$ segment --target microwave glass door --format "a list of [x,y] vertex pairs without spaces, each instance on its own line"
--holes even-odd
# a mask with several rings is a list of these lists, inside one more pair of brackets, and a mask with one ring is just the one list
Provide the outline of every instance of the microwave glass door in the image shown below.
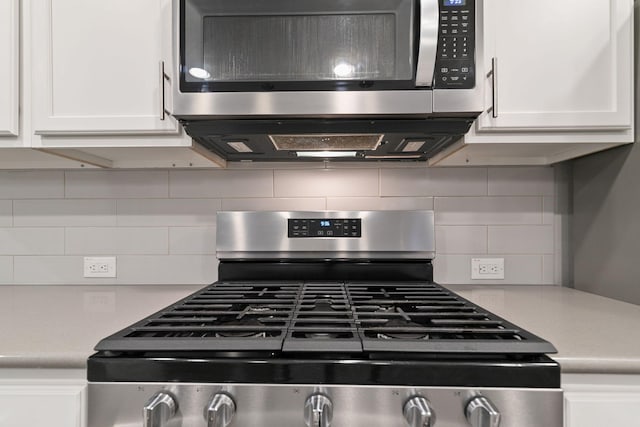
[[181,89],[186,92],[217,91],[292,90],[305,88],[335,90],[337,85],[347,89],[396,89],[411,84],[415,78],[416,0],[182,0],[180,29],[181,67]]

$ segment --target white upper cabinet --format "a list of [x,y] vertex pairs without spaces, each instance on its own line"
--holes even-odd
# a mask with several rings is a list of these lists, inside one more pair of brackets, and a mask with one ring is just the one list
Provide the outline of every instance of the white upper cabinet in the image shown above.
[[163,115],[163,82],[161,76],[161,61],[167,61],[170,26],[170,0],[30,0],[31,67],[33,132],[38,135],[111,134],[142,135],[178,133],[178,124],[173,118]]
[[6,145],[1,137],[4,136],[18,135],[19,111],[19,0],[0,0],[0,146]]
[[[478,119],[466,142],[471,142],[489,133],[491,140],[496,140],[495,135],[505,132],[513,132],[506,142],[632,142],[633,110],[633,0],[485,0],[484,34],[485,38],[484,53],[486,70],[478,73],[486,76],[485,111]],[[516,132],[529,132],[524,137]],[[573,136],[561,132],[576,132]]]
[[484,110],[465,137],[429,160],[432,166],[541,165],[559,162],[634,141],[633,0],[484,0],[484,39],[482,45],[485,70],[478,70],[478,76],[485,79]]

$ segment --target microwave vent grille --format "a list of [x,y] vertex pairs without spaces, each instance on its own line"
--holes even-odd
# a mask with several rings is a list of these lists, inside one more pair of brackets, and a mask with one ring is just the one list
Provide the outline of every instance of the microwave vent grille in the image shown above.
[[384,134],[313,134],[309,135],[269,135],[269,138],[273,144],[276,150],[281,151],[347,151],[357,151],[374,150],[379,147],[384,137]]

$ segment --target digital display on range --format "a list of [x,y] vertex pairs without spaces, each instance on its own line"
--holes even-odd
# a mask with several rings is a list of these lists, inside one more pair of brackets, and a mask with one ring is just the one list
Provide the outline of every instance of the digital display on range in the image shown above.
[[466,4],[466,0],[444,0],[444,6],[448,7],[455,6],[465,6]]
[[350,218],[340,219],[334,218],[330,219],[322,218],[315,219],[301,218],[299,219],[293,218],[288,220],[288,238],[360,238],[362,234],[360,218]]

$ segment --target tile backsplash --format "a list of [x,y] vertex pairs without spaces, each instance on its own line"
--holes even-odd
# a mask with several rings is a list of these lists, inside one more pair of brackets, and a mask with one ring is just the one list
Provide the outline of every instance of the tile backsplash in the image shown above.
[[[562,283],[565,247],[562,214],[557,207],[565,203],[563,186],[568,185],[557,167],[461,168],[428,168],[419,165],[374,167],[367,165],[277,165],[241,166],[225,170],[67,171],[0,171],[0,284],[207,284],[217,279],[217,263],[215,255],[216,212],[222,210],[398,210],[434,209],[436,221],[436,244],[435,277],[441,283],[558,284]],[[505,257],[505,281],[470,281],[470,259],[478,256]],[[117,256],[117,278],[83,278],[83,256]]]

